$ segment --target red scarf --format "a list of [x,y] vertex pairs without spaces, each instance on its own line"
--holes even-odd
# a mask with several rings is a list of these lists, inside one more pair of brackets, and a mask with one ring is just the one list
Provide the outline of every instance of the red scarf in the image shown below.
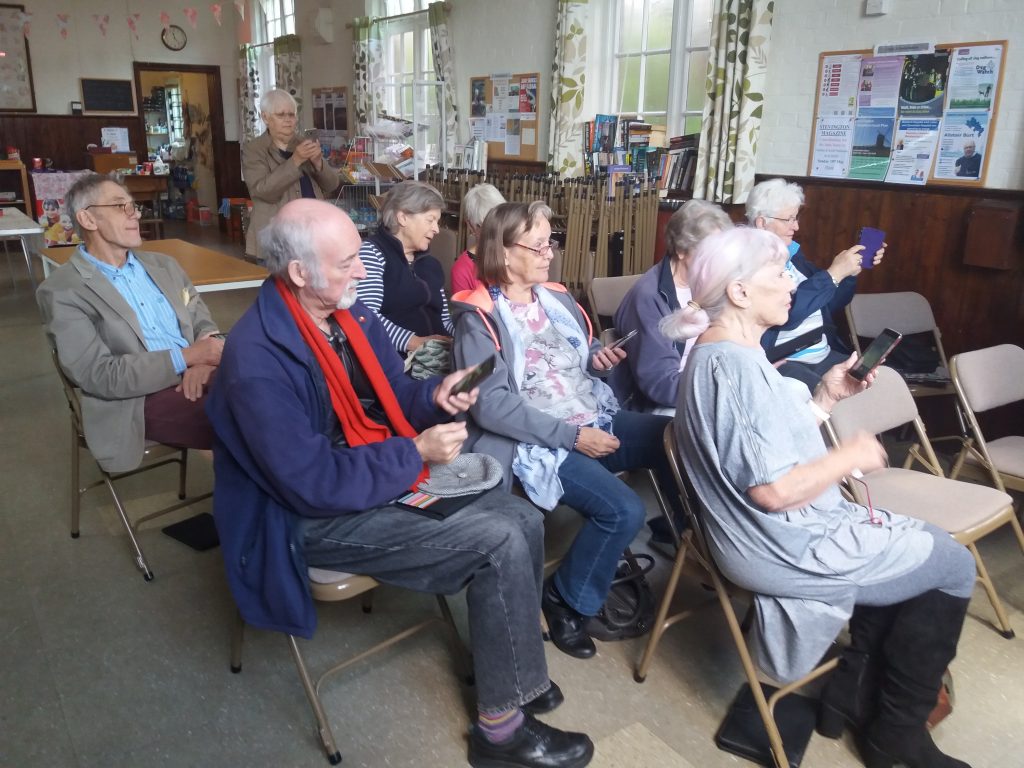
[[[275,278],[275,284],[306,343],[310,346],[326,380],[333,408],[338,418],[348,445],[355,447],[383,441],[393,436],[388,426],[377,424],[368,418],[356,394],[343,364],[335,351],[281,278]],[[414,438],[417,433],[408,422],[370,344],[361,327],[348,310],[337,310],[332,314],[342,329],[357,360],[365,373],[388,420],[402,437]],[[429,477],[429,469],[425,463],[411,490]]]

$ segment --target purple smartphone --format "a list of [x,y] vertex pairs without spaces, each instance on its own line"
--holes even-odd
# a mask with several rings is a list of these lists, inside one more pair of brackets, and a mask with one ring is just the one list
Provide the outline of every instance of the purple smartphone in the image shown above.
[[864,269],[872,269],[874,257],[878,250],[883,246],[885,235],[884,231],[870,227],[861,227],[859,238],[859,244],[865,246],[861,254],[861,267]]

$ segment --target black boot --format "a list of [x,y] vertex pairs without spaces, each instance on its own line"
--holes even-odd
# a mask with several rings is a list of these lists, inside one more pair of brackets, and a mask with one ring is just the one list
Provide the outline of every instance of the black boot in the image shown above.
[[897,762],[911,768],[971,768],[968,764],[943,754],[932,740],[926,726],[928,716],[935,705],[943,673],[954,657],[969,600],[934,590],[902,603],[883,646],[885,665],[876,715],[857,742],[866,768],[891,768]]
[[542,596],[542,611],[548,623],[550,637],[555,646],[564,653],[577,658],[586,659],[595,655],[596,649],[594,642],[585,629],[586,619],[573,608],[560,594],[551,578],[546,582]]
[[592,741],[584,734],[558,730],[535,719],[525,712],[523,724],[508,741],[496,744],[488,741],[475,725],[471,730],[469,738],[468,762],[475,768],[581,768],[591,761],[594,749]]
[[850,643],[841,653],[838,667],[828,678],[821,695],[817,726],[818,733],[828,738],[840,738],[845,724],[858,732],[873,718],[877,704],[877,692],[882,670],[881,647],[900,606],[871,606],[857,605],[850,621]]

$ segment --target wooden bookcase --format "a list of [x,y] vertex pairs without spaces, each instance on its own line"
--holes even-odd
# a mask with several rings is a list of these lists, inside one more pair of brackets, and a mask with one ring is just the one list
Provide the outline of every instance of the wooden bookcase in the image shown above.
[[[34,219],[27,175],[24,163],[19,160],[0,160],[0,192],[15,192],[15,199],[9,200],[0,200],[0,207],[9,207],[18,206],[22,208],[29,217]],[[20,177],[20,186],[18,186],[13,174],[17,173]]]

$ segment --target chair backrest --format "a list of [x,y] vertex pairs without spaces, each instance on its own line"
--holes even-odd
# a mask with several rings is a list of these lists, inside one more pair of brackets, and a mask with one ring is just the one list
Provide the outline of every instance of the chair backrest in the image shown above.
[[73,425],[80,437],[84,435],[81,406],[78,393],[78,389],[66,374],[61,366],[56,348],[51,347],[51,358],[60,380],[70,410]]
[[457,245],[458,241],[458,233],[452,230],[441,228],[431,241],[430,252],[440,263],[445,277],[447,294],[451,296],[451,273],[452,267],[458,255]]
[[878,434],[914,421],[918,416],[917,406],[904,380],[895,370],[882,365],[876,370],[874,384],[867,389],[836,404],[832,410],[831,425],[840,441],[848,439],[860,430],[874,434]]
[[679,450],[674,428],[674,421],[670,421],[666,426],[663,435],[663,446],[682,506],[690,524],[690,528],[694,533],[694,537],[691,542],[694,546],[701,564],[709,571],[714,570],[715,576],[723,581],[727,581],[723,575],[719,572],[712,558],[704,536],[699,517],[699,502],[695,503],[691,501],[693,497],[686,479],[685,471]]
[[955,355],[951,361],[951,372],[954,380],[970,409],[977,413],[1024,399],[1024,349],[1014,345],[1004,344]]
[[588,289],[588,294],[592,311],[595,316],[598,328],[602,328],[601,317],[613,317],[622,300],[635,283],[640,279],[641,275],[627,275],[629,276],[605,277],[594,277],[590,282]]
[[860,337],[873,338],[878,336],[887,326],[905,335],[935,330],[936,326],[934,315],[927,299],[917,292],[892,292],[888,293],[864,294],[859,293],[854,296],[849,305],[851,332]]

